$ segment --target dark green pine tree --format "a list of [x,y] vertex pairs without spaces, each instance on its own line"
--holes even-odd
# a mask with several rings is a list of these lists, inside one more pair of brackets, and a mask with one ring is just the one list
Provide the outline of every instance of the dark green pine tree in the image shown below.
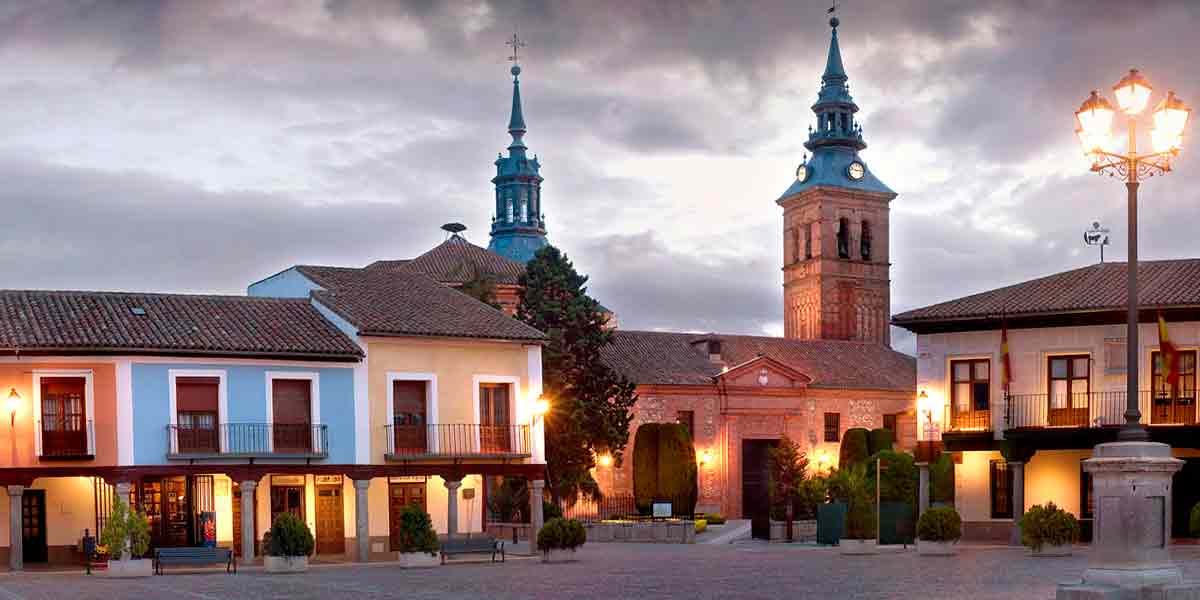
[[591,474],[596,456],[608,452],[619,466],[629,436],[630,410],[636,401],[635,386],[601,362],[601,348],[612,342],[612,333],[605,328],[606,317],[597,302],[587,295],[587,277],[578,273],[568,258],[552,245],[539,250],[528,263],[520,281],[523,293],[517,316],[522,321],[545,333],[549,339],[543,350],[543,392],[550,401],[550,409],[545,418],[545,436],[547,460],[547,491],[553,499],[570,503],[582,496],[599,499],[600,489]]

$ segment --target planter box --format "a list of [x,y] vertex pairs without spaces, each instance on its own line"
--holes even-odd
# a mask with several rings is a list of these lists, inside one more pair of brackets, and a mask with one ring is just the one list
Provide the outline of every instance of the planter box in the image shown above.
[[[817,520],[793,520],[793,541],[800,541],[815,540],[817,536]],[[773,521],[770,522],[770,542],[786,542],[787,521]]]
[[876,540],[872,539],[868,540],[850,539],[842,538],[839,543],[839,550],[841,555],[870,555],[877,554]]
[[422,552],[403,552],[398,554],[398,563],[401,568],[414,568],[437,567],[441,564],[438,556]]
[[1032,551],[1032,556],[1037,557],[1060,557],[1071,556],[1073,548],[1071,544],[1067,544],[1063,545],[1043,545],[1040,551]]
[[935,541],[917,540],[917,546],[918,554],[926,556],[951,556],[956,554],[956,542],[939,542]]
[[611,542],[614,538],[614,528],[619,527],[612,524],[596,523],[587,526],[587,540],[597,542]]
[[127,578],[150,577],[154,575],[152,559],[131,559],[127,560],[108,560],[108,567],[104,574],[106,577],[121,578]]
[[633,534],[634,527],[623,524],[614,524],[612,529],[614,541],[629,541]]
[[308,565],[308,557],[304,556],[264,556],[264,570],[268,573],[293,573],[306,572]]
[[550,549],[544,551],[542,555],[542,563],[561,563],[575,560],[576,551],[573,549]]

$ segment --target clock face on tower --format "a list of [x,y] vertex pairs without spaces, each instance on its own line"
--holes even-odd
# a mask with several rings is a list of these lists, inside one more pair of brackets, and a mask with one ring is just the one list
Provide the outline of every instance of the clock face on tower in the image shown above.
[[796,174],[796,179],[801,182],[807,181],[809,174],[809,169],[806,163],[802,163],[797,167]]
[[848,176],[853,180],[861,180],[865,174],[865,167],[861,162],[855,161],[848,166],[847,171]]

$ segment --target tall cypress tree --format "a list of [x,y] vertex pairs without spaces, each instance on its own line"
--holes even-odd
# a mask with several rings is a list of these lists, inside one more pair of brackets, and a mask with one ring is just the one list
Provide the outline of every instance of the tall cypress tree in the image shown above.
[[545,418],[547,466],[547,489],[552,498],[570,503],[582,496],[599,498],[600,490],[590,471],[595,467],[594,458],[608,452],[619,466],[629,436],[630,410],[636,400],[634,385],[601,363],[601,348],[612,341],[612,333],[605,328],[606,318],[597,302],[587,295],[587,277],[578,273],[569,259],[552,245],[537,251],[520,280],[524,292],[516,317],[544,333],[549,337],[543,351],[543,389],[550,402],[550,409]]

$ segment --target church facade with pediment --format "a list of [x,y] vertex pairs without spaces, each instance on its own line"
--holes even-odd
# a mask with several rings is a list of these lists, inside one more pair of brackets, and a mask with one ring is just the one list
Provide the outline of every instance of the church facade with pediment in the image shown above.
[[[916,444],[916,359],[890,349],[889,204],[897,195],[866,166],[859,153],[867,146],[855,115],[859,109],[850,95],[838,40],[838,20],[834,17],[829,51],[817,102],[811,107],[816,120],[804,145],[808,150],[788,187],[775,203],[783,209],[783,337],[616,330],[613,344],[604,351],[604,362],[636,384],[638,395],[626,457],[632,454],[632,434],[645,422],[683,422],[691,429],[699,464],[699,511],[718,512],[731,518],[761,517],[767,509],[765,450],[787,435],[807,454],[812,470],[835,469],[843,433],[853,427],[893,429],[898,448],[911,450]],[[631,459],[618,466],[597,467],[596,479],[606,493],[632,493]]]

